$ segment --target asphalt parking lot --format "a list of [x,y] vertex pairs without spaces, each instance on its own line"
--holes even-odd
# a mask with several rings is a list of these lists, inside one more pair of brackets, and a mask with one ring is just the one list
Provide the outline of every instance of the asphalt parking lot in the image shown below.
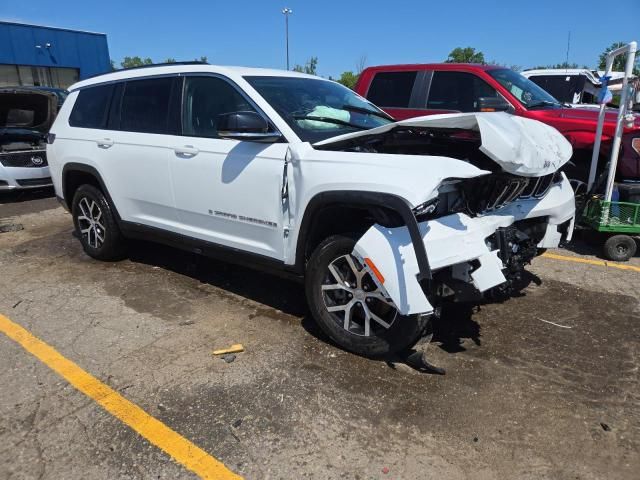
[[[530,283],[521,296],[502,303],[449,308],[435,328],[434,343],[429,348],[431,362],[447,370],[444,376],[420,373],[406,366],[357,357],[331,346],[308,317],[301,286],[260,273],[159,246],[133,243],[128,260],[103,264],[87,258],[72,233],[71,218],[47,192],[2,196],[0,203],[0,313],[130,403],[114,414],[98,394],[90,396],[54,370],[57,357],[35,358],[44,347],[27,338],[24,345],[0,333],[0,479],[105,479],[198,478],[193,472],[156,445],[163,442],[172,453],[195,446],[223,465],[217,478],[233,478],[229,470],[246,479],[638,479],[640,468],[640,301],[640,258],[633,258],[623,269],[598,259],[592,247],[582,242],[533,261]],[[212,355],[212,350],[241,342],[246,349],[230,363]],[[128,415],[134,405],[151,417]],[[179,434],[167,441],[161,425]]]

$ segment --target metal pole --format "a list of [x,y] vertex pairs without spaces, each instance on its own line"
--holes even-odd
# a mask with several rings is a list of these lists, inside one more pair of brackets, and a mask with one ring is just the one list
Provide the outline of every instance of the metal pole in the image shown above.
[[627,59],[625,71],[625,75],[623,79],[619,110],[618,114],[617,123],[612,146],[609,172],[605,194],[605,201],[611,201],[619,151],[623,132],[623,125],[624,119],[628,106],[628,78],[632,75],[637,48],[637,42],[631,42],[619,52],[616,54],[627,52]]
[[293,13],[293,11],[289,8],[285,8],[281,11],[285,16],[285,21],[286,43],[286,67],[288,71],[290,69],[289,58],[289,38],[288,19],[289,15]]
[[[636,41],[612,51],[606,56],[605,76],[609,76],[611,72],[614,59],[617,56],[627,52],[629,53],[627,60],[625,76],[623,83],[623,90],[618,115],[618,121],[612,147],[609,176],[605,192],[610,200],[610,192],[613,188],[612,173],[614,178],[620,144],[620,138],[622,134],[622,123],[626,106],[622,100],[626,101],[627,93],[626,88],[628,76],[632,73],[637,47]],[[595,181],[596,172],[601,144],[602,133],[605,120],[606,110],[606,104],[601,104],[600,108],[593,151],[592,156],[589,177],[586,191],[590,191]],[[617,146],[615,139],[618,136]]]
[[289,14],[285,15],[286,31],[286,67],[288,71],[290,67],[289,60],[289,44],[288,23],[288,15]]

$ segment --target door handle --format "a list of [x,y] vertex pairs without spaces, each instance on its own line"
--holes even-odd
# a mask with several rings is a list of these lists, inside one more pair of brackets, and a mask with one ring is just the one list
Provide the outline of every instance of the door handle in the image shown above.
[[109,148],[114,145],[114,141],[113,140],[108,138],[103,138],[105,139],[97,140],[96,142],[99,148]]
[[185,158],[189,158],[193,157],[199,153],[199,149],[198,149],[191,145],[186,145],[182,147],[175,147],[174,150],[177,156],[183,157]]

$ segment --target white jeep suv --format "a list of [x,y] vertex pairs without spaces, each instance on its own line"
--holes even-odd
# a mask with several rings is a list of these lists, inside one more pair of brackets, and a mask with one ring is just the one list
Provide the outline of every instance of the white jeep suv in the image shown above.
[[571,156],[571,146],[559,132],[541,123],[503,113],[446,114],[396,122],[374,105],[336,82],[286,71],[189,64],[177,64],[113,72],[74,84],[49,134],[48,159],[57,196],[70,210],[84,251],[98,260],[121,258],[128,238],[150,239],[208,255],[278,271],[305,280],[307,300],[313,317],[336,344],[363,355],[378,356],[409,347],[420,337],[431,315],[437,312],[442,299],[469,299],[497,289],[507,292],[529,261],[543,248],[554,247],[571,236],[575,210],[573,193],[565,175],[558,170]]

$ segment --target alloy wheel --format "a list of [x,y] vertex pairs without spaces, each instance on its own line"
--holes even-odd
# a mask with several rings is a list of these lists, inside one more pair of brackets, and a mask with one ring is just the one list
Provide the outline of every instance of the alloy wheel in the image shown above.
[[87,197],[83,197],[78,204],[81,214],[77,217],[79,229],[82,236],[90,247],[97,249],[103,245],[105,237],[106,230],[102,221],[103,212],[97,202]]
[[353,255],[347,254],[337,258],[328,265],[321,288],[325,307],[334,319],[342,328],[351,333],[362,336],[369,336],[378,334],[390,328],[398,314],[397,310],[391,299],[384,294],[373,279],[369,270],[362,265]]

